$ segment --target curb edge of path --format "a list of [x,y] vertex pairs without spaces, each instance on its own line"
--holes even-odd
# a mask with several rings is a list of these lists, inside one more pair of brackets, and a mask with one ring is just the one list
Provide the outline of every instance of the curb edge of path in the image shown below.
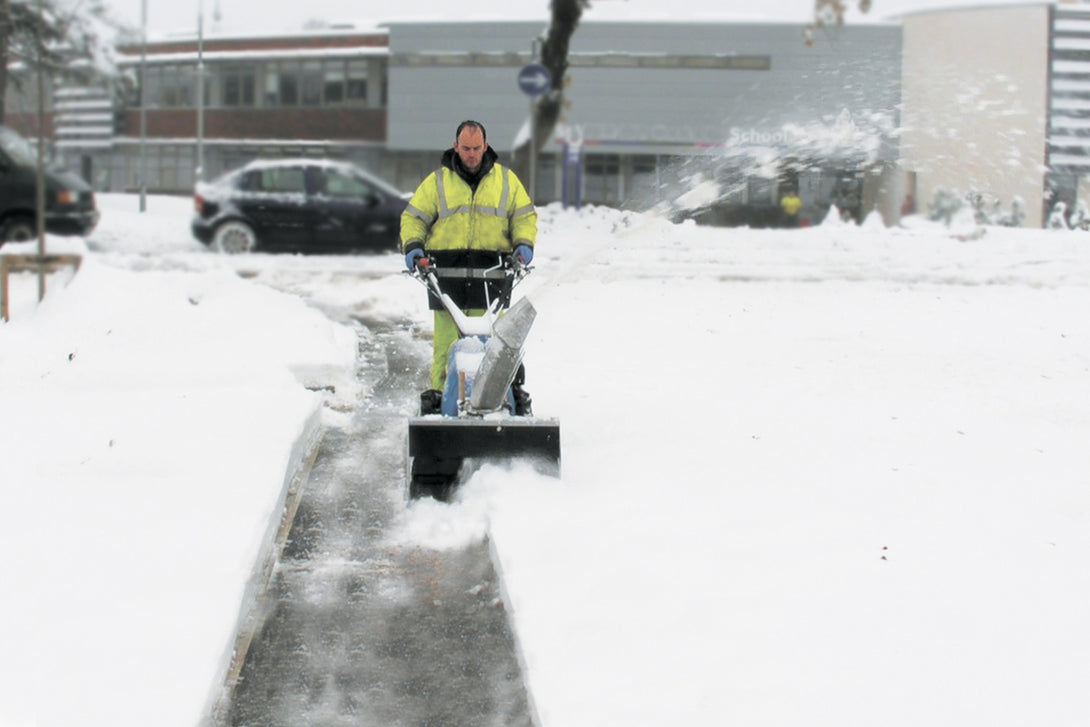
[[268,585],[291,528],[325,431],[322,421],[324,401],[317,401],[302,424],[300,433],[292,446],[285,470],[283,485],[268,525],[257,561],[245,588],[233,639],[222,657],[207,705],[202,714],[200,727],[212,727],[225,724],[228,707],[251,643],[264,618]]
[[494,539],[489,531],[486,536],[490,559],[497,578],[498,586],[514,644],[515,655],[522,675],[523,686],[526,696],[528,710],[532,725],[536,727],[541,727],[542,723],[530,683],[530,673],[524,650],[519,636],[513,602],[507,589],[501,561]]

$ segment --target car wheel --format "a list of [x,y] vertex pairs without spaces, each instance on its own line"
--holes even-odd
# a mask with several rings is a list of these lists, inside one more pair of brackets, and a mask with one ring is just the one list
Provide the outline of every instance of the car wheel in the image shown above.
[[213,245],[217,251],[227,254],[237,254],[251,252],[257,247],[257,238],[252,228],[244,222],[236,221],[229,221],[221,225],[216,229],[213,239]]
[[9,242],[23,242],[38,239],[37,226],[33,217],[25,215],[17,215],[10,218],[0,226],[0,245]]

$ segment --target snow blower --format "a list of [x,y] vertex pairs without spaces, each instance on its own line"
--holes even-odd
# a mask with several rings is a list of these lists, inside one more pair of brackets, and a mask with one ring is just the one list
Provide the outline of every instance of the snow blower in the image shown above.
[[[423,413],[408,420],[409,498],[429,496],[446,502],[461,478],[469,471],[468,462],[525,460],[545,475],[560,476],[560,433],[558,420],[537,418],[520,406],[513,385],[521,373],[523,346],[537,312],[525,296],[507,310],[501,310],[513,289],[532,270],[508,256],[497,256],[497,265],[488,269],[439,270],[429,258],[423,258],[409,274],[423,284],[451,315],[461,335],[451,347],[448,357],[446,381],[439,414]],[[484,316],[467,316],[441,288],[439,278],[446,273],[453,277],[498,281],[501,294],[489,302]]]

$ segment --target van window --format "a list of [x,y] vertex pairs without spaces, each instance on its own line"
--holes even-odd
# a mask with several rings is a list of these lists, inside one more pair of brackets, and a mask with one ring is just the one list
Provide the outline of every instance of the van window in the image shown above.
[[33,146],[24,138],[4,127],[0,127],[0,146],[6,155],[11,158],[14,163],[20,166],[31,166],[36,165],[37,155]]

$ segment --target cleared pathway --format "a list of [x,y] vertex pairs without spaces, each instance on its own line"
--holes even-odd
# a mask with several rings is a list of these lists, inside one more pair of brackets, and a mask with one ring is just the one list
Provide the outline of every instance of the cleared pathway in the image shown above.
[[404,508],[404,421],[420,390],[425,364],[406,332],[375,321],[366,321],[375,336],[363,336],[361,377],[375,377],[367,405],[344,427],[327,432],[316,459],[286,543],[265,596],[265,616],[251,642],[225,716],[232,727],[376,725],[424,727],[458,725],[519,727],[533,725],[532,710],[523,684],[513,639],[486,541],[457,551],[391,546],[386,537],[397,510]]

